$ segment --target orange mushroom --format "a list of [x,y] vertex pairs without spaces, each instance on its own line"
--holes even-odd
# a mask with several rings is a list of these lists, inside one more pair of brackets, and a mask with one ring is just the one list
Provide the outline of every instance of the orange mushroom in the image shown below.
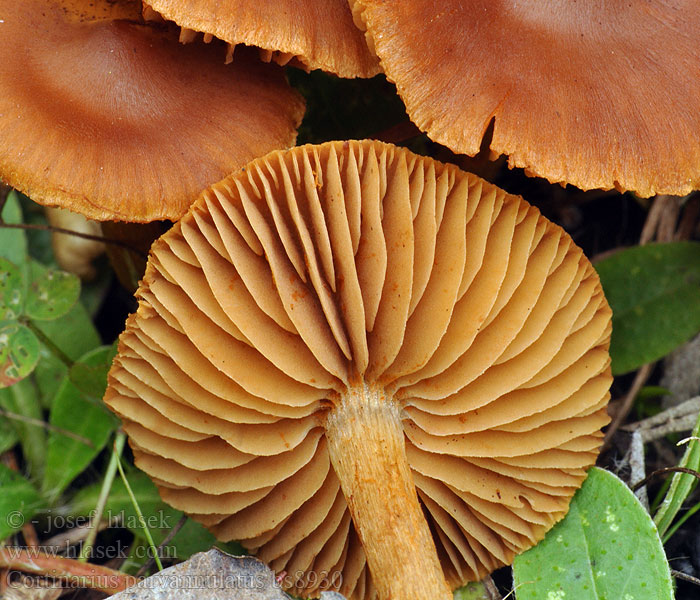
[[380,72],[377,58],[369,50],[361,32],[355,25],[346,0],[279,0],[261,3],[255,0],[226,0],[222,1],[204,0],[145,0],[144,5],[184,28],[181,41],[190,41],[196,32],[204,32],[206,41],[214,37],[228,42],[230,50],[226,60],[231,60],[233,49],[237,44],[245,44],[261,48],[261,56],[268,62],[272,60],[282,65],[292,63],[307,70],[321,69],[343,77],[370,77]]
[[509,156],[509,164],[554,182],[569,182],[583,189],[603,188],[635,191],[638,195],[686,194],[700,185],[700,61],[697,26],[700,21],[700,2],[653,0],[613,3],[596,0],[585,1],[490,0],[386,2],[382,0],[349,0],[358,23],[363,23],[389,80],[393,80],[413,122],[436,141],[460,153],[475,155],[492,120],[493,124],[492,151]]
[[179,218],[204,188],[263,153],[293,145],[303,111],[303,99],[287,85],[281,68],[260,63],[252,52],[243,52],[232,66],[223,65],[212,48],[194,44],[185,48],[164,31],[139,24],[140,4],[135,2],[35,0],[0,0],[0,139],[0,178],[45,205],[65,207],[97,220],[147,221]]
[[386,144],[366,142],[335,142],[272,153],[206,190],[188,214],[154,244],[135,313],[128,319],[110,375],[105,402],[122,417],[138,466],[154,479],[164,500],[194,516],[222,540],[237,539],[275,569],[296,595],[311,596],[336,585],[349,599],[451,599],[451,589],[483,576],[536,543],[567,511],[571,497],[594,462],[608,416],[610,312],[594,269],[568,236],[522,200],[455,168]]

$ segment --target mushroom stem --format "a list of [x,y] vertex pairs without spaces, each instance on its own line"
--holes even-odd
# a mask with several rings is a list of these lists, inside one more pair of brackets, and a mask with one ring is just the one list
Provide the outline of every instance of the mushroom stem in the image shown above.
[[399,407],[387,397],[382,389],[366,385],[350,388],[327,417],[326,433],[331,460],[341,484],[357,532],[362,542],[378,597],[383,600],[412,600],[416,598],[428,598],[436,600],[451,600],[452,594],[445,580],[433,540],[418,499],[412,475],[406,457],[404,436]]

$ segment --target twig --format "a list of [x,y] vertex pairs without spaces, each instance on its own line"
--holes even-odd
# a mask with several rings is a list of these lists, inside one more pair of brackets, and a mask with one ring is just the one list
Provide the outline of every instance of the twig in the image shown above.
[[700,216],[700,195],[693,193],[688,197],[679,223],[675,235],[675,240],[679,241],[684,240],[688,240],[692,237]]
[[9,419],[20,421],[27,424],[35,426],[64,435],[88,446],[88,447],[95,448],[95,447],[92,441],[80,435],[65,429],[60,428],[49,423],[41,420],[19,414],[0,408],[0,416],[3,416]]
[[636,487],[638,482],[644,481],[645,475],[644,443],[642,438],[642,434],[638,431],[634,431],[627,456],[630,467],[630,486],[635,490],[635,494],[647,511],[649,511],[649,504],[646,486],[642,486]]
[[639,369],[631,386],[606,433],[603,448],[608,447],[612,438],[619,428],[631,409],[635,398],[646,381],[651,374],[654,363],[650,363],[643,366]]
[[0,548],[0,568],[7,568],[53,578],[77,587],[83,587],[98,590],[110,595],[125,590],[138,582],[137,578],[103,566],[83,563],[76,560],[54,556],[31,549],[12,547]]
[[688,581],[700,587],[700,579],[677,570],[671,569],[670,571],[673,576],[679,579],[684,579],[682,580]]
[[[188,516],[183,515],[175,526],[170,531],[157,548],[156,555],[160,556],[160,552],[175,536],[180,531],[187,521]],[[140,568],[136,575],[138,577],[142,576],[155,562],[155,557],[150,557],[148,561]]]
[[664,195],[658,195],[654,200],[648,213],[640,236],[639,245],[643,245],[651,241],[654,237],[669,197]]
[[662,213],[658,227],[656,237],[658,242],[664,243],[673,241],[675,237],[676,225],[680,211],[682,198],[674,196],[668,196],[665,209]]
[[491,577],[487,575],[481,582],[482,582],[490,600],[502,600],[502,597]]
[[638,422],[620,427],[622,430],[635,432],[639,432],[644,443],[659,439],[671,433],[692,430],[697,420],[698,414],[700,411],[700,396],[696,396],[653,416]]
[[636,484],[632,489],[634,491],[645,485],[654,477],[658,475],[663,474],[670,472],[677,472],[689,474],[699,479],[700,481],[700,472],[690,469],[683,467],[664,467],[666,468],[657,469],[651,473],[641,481]]
[[[53,233],[59,233],[101,242],[120,247],[137,255],[145,260],[148,258],[147,254],[125,242],[121,240],[104,236],[89,234],[73,230],[50,225],[36,224],[26,224],[22,223],[14,224],[5,222],[0,217],[0,227],[15,229],[47,231]],[[2,211],[2,206],[0,206],[0,214]]]

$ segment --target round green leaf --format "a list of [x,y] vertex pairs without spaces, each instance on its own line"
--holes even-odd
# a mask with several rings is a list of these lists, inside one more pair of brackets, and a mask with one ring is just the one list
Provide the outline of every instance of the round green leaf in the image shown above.
[[25,326],[17,324],[9,324],[0,328],[0,388],[11,386],[29,375],[35,368],[40,356],[40,343],[34,334]]
[[538,545],[517,557],[513,564],[514,584],[518,600],[667,600],[673,600],[673,590],[668,563],[657,531],[651,518],[628,487],[612,473],[593,467],[582,487],[575,495],[566,518],[556,525]]
[[666,244],[651,244],[635,247],[619,252],[596,264],[604,291],[613,312],[613,329],[610,350],[613,374],[625,373],[664,356],[700,331],[700,242],[675,242]]
[[54,320],[66,314],[77,301],[80,293],[80,281],[78,277],[70,273],[53,269],[47,269],[34,278],[29,287],[25,309],[25,314],[35,320]]
[[0,258],[0,321],[12,320],[16,319],[21,315],[23,300],[23,288],[22,275],[20,269],[12,263],[4,258]]

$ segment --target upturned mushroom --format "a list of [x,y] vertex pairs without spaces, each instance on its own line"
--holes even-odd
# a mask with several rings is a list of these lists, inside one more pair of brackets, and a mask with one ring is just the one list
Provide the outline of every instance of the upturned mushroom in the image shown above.
[[536,543],[567,512],[570,499],[595,460],[608,416],[610,312],[593,267],[565,232],[524,201],[458,169],[379,142],[360,141],[300,147],[261,158],[204,192],[190,212],[154,244],[140,289],[138,310],[128,319],[109,378],[105,402],[122,417],[138,466],[154,479],[164,500],[195,517],[222,540],[237,540],[268,563],[296,595],[313,596],[333,586],[352,599],[449,599],[453,588],[482,577]]
[[234,49],[239,43],[261,48],[262,59],[285,65],[290,63],[308,70],[319,69],[344,77],[370,77],[380,72],[378,60],[369,50],[361,31],[355,26],[347,0],[275,0],[261,3],[255,0],[145,0],[146,11],[152,11],[182,26],[181,42],[189,41],[202,32],[206,42],[215,37],[228,43],[229,49],[226,60],[232,60]]
[[554,182],[571,183],[583,189],[601,188],[633,191],[640,195],[669,194],[684,195],[700,186],[700,56],[697,49],[697,25],[700,20],[700,3],[693,1],[648,0],[613,3],[594,0],[584,1],[491,0],[386,2],[381,0],[350,0],[357,23],[363,24],[388,78],[394,82],[413,122],[431,138],[459,153],[476,154],[492,121],[493,131],[490,147],[495,153],[509,155],[509,164]]
[[0,168],[0,178],[43,204],[67,208],[97,220],[147,221],[179,218],[204,188],[263,153],[293,145],[304,108],[302,97],[288,86],[281,68],[260,63],[254,52],[241,52],[234,65],[224,66],[214,49],[200,45],[182,46],[164,30],[142,25],[140,18],[140,2],[99,0],[0,0]]

